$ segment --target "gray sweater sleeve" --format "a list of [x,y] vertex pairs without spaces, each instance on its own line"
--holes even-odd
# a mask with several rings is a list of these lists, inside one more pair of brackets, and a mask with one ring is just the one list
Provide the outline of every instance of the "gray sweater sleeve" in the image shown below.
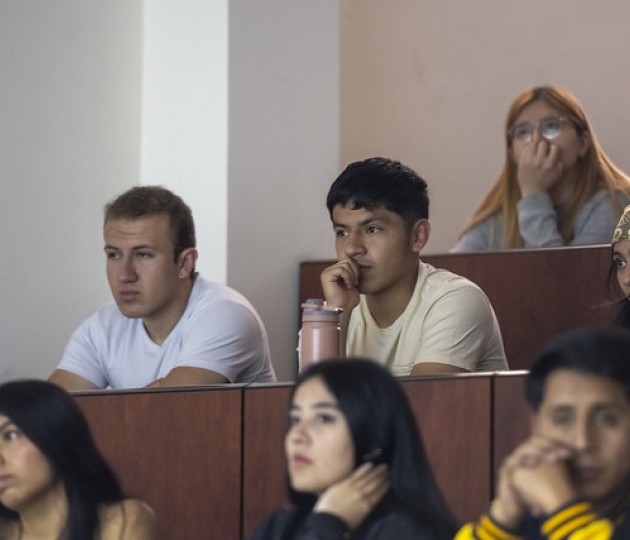
[[[525,248],[534,248],[557,247],[565,245],[558,228],[558,216],[548,193],[537,193],[519,200],[517,207],[520,232],[525,242]],[[606,244],[610,243],[618,218],[606,190],[600,190],[588,201],[576,216],[573,237],[568,245]],[[503,250],[503,219],[500,213],[482,222],[464,234],[460,240],[449,252],[457,253]],[[618,202],[620,211],[630,202],[622,193],[618,193]]]
[[488,240],[488,221],[487,219],[465,233],[460,239],[458,243],[452,248],[449,251],[453,253],[457,253],[478,252],[487,250]]
[[[525,243],[525,248],[534,248],[555,247],[565,245],[562,237],[558,229],[558,217],[548,193],[537,193],[524,198],[519,201],[517,205],[520,231]],[[611,239],[618,218],[615,213],[607,191],[601,189],[587,202],[577,215],[575,220],[573,237],[567,245],[581,245],[609,243]],[[619,195],[619,201],[622,209],[626,199],[623,195]]]
[[455,246],[449,250],[452,253],[466,253],[503,250],[503,220],[501,215],[497,214],[483,221],[465,233],[463,235]]

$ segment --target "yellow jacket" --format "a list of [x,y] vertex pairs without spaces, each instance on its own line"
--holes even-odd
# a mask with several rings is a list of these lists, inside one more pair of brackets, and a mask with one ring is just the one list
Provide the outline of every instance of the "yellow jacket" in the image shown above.
[[[613,536],[615,528],[611,520],[598,518],[589,503],[576,503],[561,509],[547,518],[542,524],[539,535],[535,539],[556,540],[610,540]],[[504,529],[487,515],[483,515],[477,523],[466,524],[457,534],[454,540],[530,540],[531,537],[523,537],[517,532]]]

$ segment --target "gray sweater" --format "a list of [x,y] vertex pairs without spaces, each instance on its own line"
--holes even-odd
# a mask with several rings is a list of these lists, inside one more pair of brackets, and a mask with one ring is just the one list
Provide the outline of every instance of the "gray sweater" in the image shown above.
[[[520,232],[525,242],[525,248],[539,248],[556,247],[566,245],[558,229],[559,213],[554,207],[548,193],[536,193],[520,200],[517,207]],[[567,245],[609,244],[618,220],[606,190],[599,190],[579,211],[574,222],[573,237]],[[488,251],[495,251],[505,249],[503,241],[504,230],[502,213],[497,213],[465,233],[459,241],[450,251],[458,253]],[[629,202],[625,195],[618,193],[619,206],[623,209]]]

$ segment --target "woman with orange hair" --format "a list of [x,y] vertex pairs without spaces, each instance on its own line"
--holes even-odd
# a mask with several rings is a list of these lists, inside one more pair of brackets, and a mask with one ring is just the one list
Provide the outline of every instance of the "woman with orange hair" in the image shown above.
[[530,89],[518,96],[511,106],[506,121],[506,155],[504,167],[497,182],[465,228],[452,252],[470,252],[525,248],[537,248],[608,243],[622,210],[630,201],[630,178],[614,165],[601,148],[579,103],[567,90],[557,86],[541,86]]

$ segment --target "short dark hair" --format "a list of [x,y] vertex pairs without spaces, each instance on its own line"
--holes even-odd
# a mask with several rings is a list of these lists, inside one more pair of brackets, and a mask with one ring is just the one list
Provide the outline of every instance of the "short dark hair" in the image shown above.
[[166,188],[159,186],[137,186],[128,190],[106,205],[104,210],[105,216],[104,223],[116,219],[136,219],[161,214],[168,215],[174,248],[175,263],[183,250],[196,246],[195,227],[190,207],[178,196]]
[[[400,385],[386,369],[370,360],[357,358],[325,361],[312,364],[299,375],[291,397],[291,402],[297,389],[305,382],[320,376],[329,392],[334,395],[348,424],[355,447],[355,468],[363,463],[376,451],[380,451],[378,461],[388,464],[391,484],[389,502],[393,507],[404,512],[436,532],[435,538],[452,538],[455,532],[455,523],[434,479],[410,405]],[[290,497],[296,505],[309,508],[315,503],[315,497],[310,494],[299,493],[290,489]]]
[[[124,497],[116,476],[99,452],[91,436],[87,422],[78,406],[68,393],[52,383],[37,380],[11,381],[0,386],[0,413],[10,419],[40,451],[45,457],[61,482],[65,490],[69,506],[68,522],[66,527],[68,540],[83,540],[96,537],[99,525],[98,509],[100,505],[122,501]],[[20,519],[15,512],[0,504],[0,516],[10,519]]]
[[334,207],[338,205],[345,206],[351,203],[353,209],[365,208],[370,210],[383,205],[387,210],[400,214],[409,230],[419,219],[429,219],[429,202],[427,184],[414,170],[397,161],[380,157],[376,157],[352,163],[344,170],[332,184],[327,197],[327,205],[331,218]]
[[619,328],[582,328],[565,333],[552,340],[541,352],[532,367],[526,381],[526,399],[534,411],[538,410],[544,398],[545,386],[550,375],[557,370],[564,369],[574,370],[610,379],[623,387],[626,397],[630,402],[630,331]]

